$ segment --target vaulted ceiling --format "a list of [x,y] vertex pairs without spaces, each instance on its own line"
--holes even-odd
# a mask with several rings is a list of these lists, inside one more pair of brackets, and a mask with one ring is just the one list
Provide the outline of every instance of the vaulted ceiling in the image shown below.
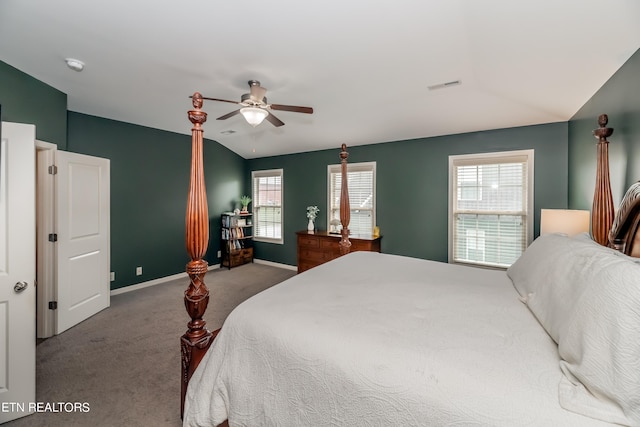
[[[215,119],[240,107],[231,103],[206,101],[203,108],[208,114],[204,137],[215,140],[247,159],[337,147],[342,143],[358,145],[568,120],[640,46],[640,2],[633,0],[546,0],[524,1],[502,0],[398,0],[391,2],[331,0],[216,1],[134,0],[1,0],[0,5],[0,60],[68,94],[68,110],[189,135],[191,127],[186,112],[193,107],[188,96],[197,91],[206,96],[236,101],[250,91],[247,82],[255,78],[267,89],[268,103],[313,107],[313,115],[284,111],[272,111],[285,125],[277,128],[267,121],[253,128],[238,114],[226,120]],[[64,58],[75,58],[85,63],[83,72],[70,71]]]

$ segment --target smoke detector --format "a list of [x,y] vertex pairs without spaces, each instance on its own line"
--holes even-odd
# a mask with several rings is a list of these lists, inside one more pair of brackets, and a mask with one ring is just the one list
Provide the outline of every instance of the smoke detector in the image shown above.
[[68,67],[73,70],[77,72],[81,72],[84,68],[85,64],[81,61],[76,59],[70,58],[66,58],[65,61]]

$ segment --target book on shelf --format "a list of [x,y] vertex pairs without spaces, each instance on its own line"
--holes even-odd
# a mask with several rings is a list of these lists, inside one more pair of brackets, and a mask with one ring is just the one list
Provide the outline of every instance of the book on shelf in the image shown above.
[[245,235],[244,229],[240,227],[236,227],[232,228],[222,228],[221,231],[221,236],[222,240],[234,240],[243,239],[247,237],[247,235]]

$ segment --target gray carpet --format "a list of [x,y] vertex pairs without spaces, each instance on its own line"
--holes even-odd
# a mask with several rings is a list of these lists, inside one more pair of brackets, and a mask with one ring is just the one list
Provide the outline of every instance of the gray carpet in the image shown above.
[[[186,330],[186,324],[189,320],[182,298],[189,281],[185,278],[111,297],[111,307],[57,336],[48,339],[37,345],[36,401],[45,403],[68,402],[86,402],[90,410],[86,412],[38,413],[4,424],[8,427],[40,426],[180,426],[180,351],[179,338]],[[217,329],[234,307],[247,298],[294,275],[295,271],[254,263],[231,269],[214,269],[207,274],[205,282],[210,291],[210,302],[205,318],[209,330]]]

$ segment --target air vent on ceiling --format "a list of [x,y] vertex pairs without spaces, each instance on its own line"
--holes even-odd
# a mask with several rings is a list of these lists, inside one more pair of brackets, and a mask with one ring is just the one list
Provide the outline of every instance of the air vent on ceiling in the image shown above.
[[430,86],[428,86],[429,91],[430,90],[434,90],[446,88],[459,85],[461,84],[461,80],[456,80],[448,82],[447,82]]
[[226,135],[230,135],[234,133],[236,133],[236,131],[232,130],[226,130],[219,133],[222,133],[220,134]]

